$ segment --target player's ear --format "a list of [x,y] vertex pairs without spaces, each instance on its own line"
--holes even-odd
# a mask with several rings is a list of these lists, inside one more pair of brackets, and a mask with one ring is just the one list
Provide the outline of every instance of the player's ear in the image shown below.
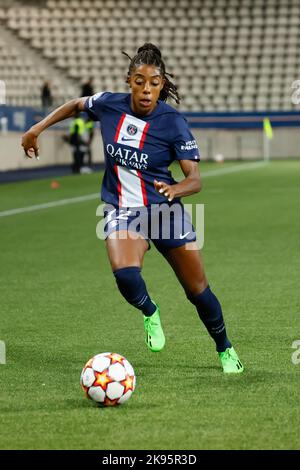
[[126,82],[129,87],[130,88],[131,88],[131,84],[130,75],[128,74],[125,81],[126,81]]
[[160,88],[160,91],[164,88],[166,81],[163,77]]

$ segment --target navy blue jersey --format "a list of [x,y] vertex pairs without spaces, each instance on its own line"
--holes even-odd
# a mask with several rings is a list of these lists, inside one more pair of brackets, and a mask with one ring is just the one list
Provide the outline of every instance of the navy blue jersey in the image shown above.
[[85,104],[85,109],[91,118],[100,122],[105,158],[105,172],[102,185],[101,199],[106,202],[121,207],[139,207],[166,202],[166,197],[156,191],[154,187],[154,179],[170,184],[176,183],[168,168],[174,160],[200,160],[197,144],[188,127],[186,119],[176,110],[164,102],[159,100],[154,110],[148,115],[142,117],[135,114],[130,107],[131,95],[127,93],[118,93],[102,92],[88,98]]

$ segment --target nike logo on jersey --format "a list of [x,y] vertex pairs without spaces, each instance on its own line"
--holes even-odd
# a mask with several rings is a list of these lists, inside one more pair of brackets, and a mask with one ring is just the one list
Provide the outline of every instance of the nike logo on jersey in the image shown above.
[[180,239],[183,239],[187,237],[187,235],[191,232],[186,232],[186,233],[182,235],[182,234],[179,235]]
[[135,141],[138,139],[131,138],[127,138],[124,136],[120,139],[123,141]]

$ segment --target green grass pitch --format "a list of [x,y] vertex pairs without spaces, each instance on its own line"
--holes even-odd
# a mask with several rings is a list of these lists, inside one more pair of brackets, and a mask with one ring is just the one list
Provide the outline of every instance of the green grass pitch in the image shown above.
[[[0,449],[7,449],[260,449],[299,449],[299,382],[300,366],[292,363],[292,342],[300,338],[299,303],[300,161],[274,162],[264,167],[205,178],[205,172],[228,165],[202,164],[203,189],[200,194],[187,198],[183,201],[205,203],[205,242],[203,254],[210,285],[221,301],[229,335],[245,366],[245,373],[240,376],[223,376],[213,344],[167,263],[153,247],[146,255],[143,272],[150,294],[160,304],[167,343],[162,353],[154,354],[147,350],[144,340],[142,315],[124,301],[117,289],[106,254],[104,243],[95,237],[97,200],[0,218],[1,261],[0,266],[1,319],[0,338],[7,345],[7,364],[0,366]],[[79,384],[81,368],[92,355],[111,350],[125,355],[134,367],[137,377],[137,388],[129,402],[117,408],[99,409],[85,398]],[[61,177],[59,189],[51,189],[49,179],[0,186],[0,211],[98,192],[101,174]]]

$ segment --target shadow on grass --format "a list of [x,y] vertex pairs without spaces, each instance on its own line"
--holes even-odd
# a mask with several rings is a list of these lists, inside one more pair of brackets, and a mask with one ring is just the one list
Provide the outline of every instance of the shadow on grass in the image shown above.
[[82,408],[86,409],[87,408],[99,410],[104,412],[110,409],[119,410],[131,410],[144,409],[148,410],[150,405],[152,409],[153,408],[159,408],[159,405],[154,402],[149,403],[149,400],[143,402],[135,400],[130,400],[123,405],[115,406],[100,406],[93,402],[88,399],[84,400],[69,399],[67,404],[66,409],[75,409]]
[[63,400],[59,400],[55,402],[49,402],[41,404],[28,404],[23,406],[17,405],[4,406],[0,407],[0,414],[16,414],[32,412],[34,413],[41,412],[50,413],[58,411],[78,410],[82,409],[89,410],[98,410],[102,412],[107,412],[107,410],[112,409],[120,411],[132,410],[149,409],[149,405],[152,408],[159,407],[159,405],[153,402],[149,403],[149,400],[144,402],[133,400],[131,400],[127,403],[117,406],[100,406],[91,400],[84,398],[70,398]]

